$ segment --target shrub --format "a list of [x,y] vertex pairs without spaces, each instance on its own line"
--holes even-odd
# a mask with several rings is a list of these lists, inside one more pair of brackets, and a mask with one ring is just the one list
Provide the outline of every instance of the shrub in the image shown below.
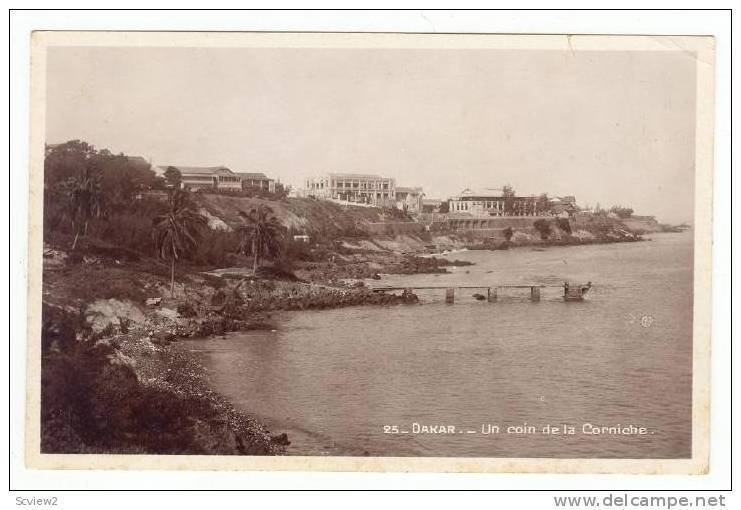
[[144,281],[128,271],[108,267],[92,266],[84,266],[71,273],[68,278],[74,277],[75,295],[83,301],[88,302],[98,299],[109,299],[130,300],[140,304],[145,302],[147,294],[144,288]]
[[78,334],[82,337],[88,337],[91,333],[90,326],[85,319],[84,314],[82,310],[75,314],[69,313],[58,307],[42,304],[42,322],[41,326],[42,352],[46,352],[52,350],[58,350],[66,348],[68,344],[74,343]]
[[183,317],[189,318],[197,316],[197,313],[193,305],[189,302],[185,302],[183,303],[179,303],[177,307],[177,313]]
[[305,242],[289,239],[284,244],[283,259],[289,264],[296,261],[313,261],[314,258],[310,244]]
[[206,284],[216,289],[222,289],[228,285],[224,278],[220,276],[212,275],[214,274],[203,273],[201,276]]
[[208,417],[212,412],[204,403],[176,396],[171,393],[141,385],[133,371],[127,366],[110,364],[108,357],[112,351],[110,347],[80,343],[71,351],[47,357],[42,374],[42,427],[41,450],[46,453],[118,452],[171,453],[202,453],[190,426],[191,417]]
[[533,223],[533,227],[538,231],[542,240],[547,240],[551,233],[551,227],[550,223],[546,220],[542,219],[538,219]]
[[153,198],[146,198],[130,204],[124,205],[114,210],[108,212],[105,218],[98,219],[92,224],[90,234],[119,248],[125,248],[141,253],[151,254],[154,249],[154,243],[152,235],[152,220],[163,213],[167,206],[163,201]]
[[570,235],[572,232],[571,226],[569,220],[566,218],[558,218],[557,223],[558,228],[564,232]]
[[237,252],[239,245],[239,234],[235,232],[227,232],[204,229],[202,236],[191,258],[192,262],[201,265],[213,267],[226,267],[243,260],[237,256]]
[[509,241],[511,240],[514,234],[514,230],[510,227],[508,227],[504,229],[503,233],[506,240]]
[[278,262],[271,267],[267,266],[260,267],[257,272],[258,278],[267,279],[289,281],[301,281],[296,276],[288,265],[283,262]]
[[125,334],[129,332],[131,323],[131,319],[124,317],[120,317],[119,319],[120,323],[120,327],[119,327],[121,334]]
[[633,215],[634,211],[632,208],[616,205],[611,207],[609,211],[617,215],[619,218],[624,219],[631,217]]
[[418,238],[422,241],[427,242],[431,242],[432,240],[432,236],[429,230],[425,230],[416,234]]
[[[212,446],[205,444],[196,423],[212,423],[218,414],[208,401],[189,397],[182,397],[172,392],[141,384],[132,368],[123,364],[113,364],[110,360],[116,352],[112,347],[85,340],[75,340],[76,317],[47,307],[42,330],[41,415],[41,452],[46,453],[104,453],[199,454],[211,453]],[[215,447],[230,453],[228,445]]]

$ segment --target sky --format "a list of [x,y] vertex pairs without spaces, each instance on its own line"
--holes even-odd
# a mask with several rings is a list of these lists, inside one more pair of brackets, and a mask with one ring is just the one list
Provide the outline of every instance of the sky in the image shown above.
[[51,47],[48,51],[46,143],[80,139],[111,151],[143,156],[155,165],[226,166],[237,172],[262,172],[298,187],[306,177],[328,172],[372,173],[395,178],[398,186],[422,186],[429,198],[445,198],[469,188],[497,188],[510,183],[518,194],[574,195],[580,205],[623,205],[666,222],[692,221],[694,204],[695,60],[687,52],[634,52],[474,49],[351,49]]

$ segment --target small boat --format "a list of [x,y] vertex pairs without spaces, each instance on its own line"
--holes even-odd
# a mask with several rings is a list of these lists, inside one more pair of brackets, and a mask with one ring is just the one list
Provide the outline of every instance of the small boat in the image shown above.
[[584,295],[591,289],[592,285],[591,281],[584,285],[571,285],[568,281],[564,283],[564,301],[584,301]]

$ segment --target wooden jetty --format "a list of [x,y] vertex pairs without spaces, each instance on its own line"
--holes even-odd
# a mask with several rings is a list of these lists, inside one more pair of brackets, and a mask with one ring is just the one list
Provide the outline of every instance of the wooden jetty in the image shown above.
[[485,299],[489,302],[493,302],[497,300],[499,289],[530,289],[530,299],[534,302],[540,301],[541,291],[542,288],[562,288],[564,291],[564,301],[581,301],[591,287],[591,282],[585,285],[573,285],[568,282],[562,285],[532,285],[510,284],[482,285],[468,286],[464,285],[456,286],[417,286],[395,287],[386,286],[382,287],[374,287],[370,289],[374,292],[413,291],[418,290],[444,290],[444,294],[446,303],[454,303],[456,290],[486,290],[486,297],[482,294],[474,295],[478,299],[484,300]]

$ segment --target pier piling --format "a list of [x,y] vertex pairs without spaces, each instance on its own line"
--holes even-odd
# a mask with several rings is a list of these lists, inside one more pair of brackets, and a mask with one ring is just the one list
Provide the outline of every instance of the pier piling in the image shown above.
[[446,288],[445,295],[445,302],[449,304],[455,303],[454,302],[455,288]]
[[531,289],[531,301],[536,302],[540,301],[540,287],[532,286]]
[[[498,289],[530,289],[530,298],[532,302],[539,302],[541,299],[541,289],[546,288],[562,288],[564,291],[564,299],[568,301],[582,301],[584,295],[593,285],[589,281],[586,285],[570,285],[567,283],[563,285],[542,285],[524,284],[466,285],[454,286],[450,287],[442,285],[407,287],[390,287],[392,286],[370,288],[374,292],[378,292],[403,291],[403,295],[411,295],[413,290],[444,290],[445,303],[452,304],[455,302],[455,293],[456,289],[462,290],[467,289],[476,289],[482,292],[473,294],[474,298],[481,301],[485,299],[489,302],[496,302],[498,299]],[[487,292],[486,297],[482,294],[485,288]]]
[[497,289],[495,288],[488,288],[487,291],[487,298],[488,302],[495,302],[497,299]]

